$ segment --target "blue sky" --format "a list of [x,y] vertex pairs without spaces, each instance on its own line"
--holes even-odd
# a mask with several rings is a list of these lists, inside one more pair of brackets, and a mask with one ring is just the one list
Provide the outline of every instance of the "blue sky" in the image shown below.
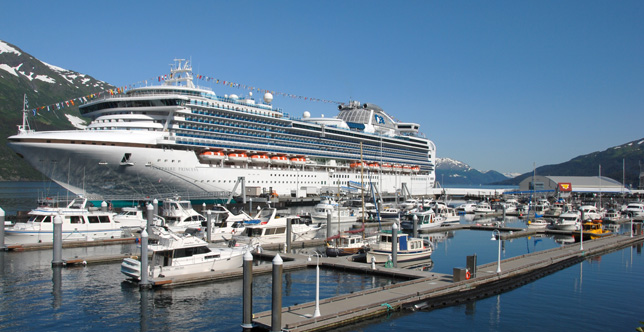
[[[1,1],[0,38],[50,64],[84,73],[120,87],[166,74],[173,58],[190,58],[197,74],[285,93],[340,102],[355,100],[377,104],[400,121],[420,123],[422,132],[437,144],[437,156],[458,159],[477,169],[507,172],[530,172],[532,167],[557,163],[644,137],[644,1],[182,1],[102,1]],[[295,117],[308,110],[314,116],[336,116],[337,105],[276,96],[273,104]],[[204,82],[219,94],[247,92]]]

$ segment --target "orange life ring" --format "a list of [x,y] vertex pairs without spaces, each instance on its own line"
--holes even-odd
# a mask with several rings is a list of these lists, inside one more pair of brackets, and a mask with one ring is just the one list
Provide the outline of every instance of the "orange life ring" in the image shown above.
[[466,280],[469,280],[471,278],[471,274],[469,270],[467,270],[465,274]]

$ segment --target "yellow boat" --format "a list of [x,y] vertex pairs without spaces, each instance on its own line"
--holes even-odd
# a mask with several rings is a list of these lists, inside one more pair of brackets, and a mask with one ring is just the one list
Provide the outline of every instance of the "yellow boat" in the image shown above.
[[612,235],[612,231],[603,228],[602,220],[589,220],[582,223],[583,232],[578,231],[574,231],[573,234],[575,241],[579,241],[579,236],[583,233],[584,240],[591,239],[595,239],[607,236]]

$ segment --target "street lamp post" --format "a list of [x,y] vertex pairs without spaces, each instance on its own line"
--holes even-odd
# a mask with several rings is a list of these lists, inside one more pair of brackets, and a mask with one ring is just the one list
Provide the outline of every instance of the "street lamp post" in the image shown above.
[[[317,317],[321,316],[319,305],[319,288],[320,284],[319,277],[319,260],[320,254],[316,252],[315,251],[316,261],[316,291],[315,306],[315,310],[313,316],[313,317]],[[309,255],[309,260],[310,262],[311,258]]]
[[497,270],[497,274],[500,273],[501,273],[501,234],[499,230],[497,229],[496,229],[493,231],[493,235],[491,239],[492,241],[497,240],[498,242],[498,253]]

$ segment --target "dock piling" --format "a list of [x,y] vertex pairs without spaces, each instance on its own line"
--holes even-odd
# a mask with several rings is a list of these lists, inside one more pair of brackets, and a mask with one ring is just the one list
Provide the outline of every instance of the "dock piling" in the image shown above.
[[398,227],[396,222],[394,222],[392,226],[392,259],[393,267],[396,268],[398,267],[397,262],[398,244],[398,240],[397,236],[398,232]]
[[153,225],[153,217],[154,219],[153,210],[153,205],[148,203],[146,206],[147,213],[146,214],[147,220],[147,224],[146,229],[149,230],[150,230],[152,225]]
[[289,253],[291,249],[292,241],[292,226],[291,219],[287,218],[286,221],[286,246],[284,251],[285,253]]
[[1,225],[0,230],[0,250],[5,250],[8,248],[5,246],[5,242],[4,238],[5,236],[4,232],[5,216],[5,212],[1,207],[0,210],[0,221]]
[[281,331],[282,305],[282,283],[283,261],[279,254],[276,254],[272,262],[273,266],[272,273],[272,304],[271,327],[271,332],[276,332]]
[[53,255],[52,266],[63,266],[62,255],[62,217],[59,215],[55,215],[53,223],[54,228],[53,237]]
[[412,218],[413,228],[413,237],[417,238],[418,236],[418,217],[415,213]]
[[326,233],[327,239],[331,237],[332,235],[332,229],[331,213],[329,212],[327,212],[327,235]]
[[[146,227],[141,233],[141,264],[140,277],[139,288],[149,288],[150,286],[148,279],[148,233]],[[147,211],[151,211],[151,206],[149,204],[150,209]]]
[[154,198],[152,202],[153,208],[153,212],[154,216],[158,216],[158,201],[155,197],[155,200]]
[[212,241],[212,233],[213,229],[212,222],[212,211],[210,210],[209,209],[206,213],[207,217],[206,234],[206,239],[208,243],[211,243]]
[[62,272],[63,266],[53,266],[52,269],[53,269],[52,273],[53,273],[52,277],[53,287],[52,296],[53,294],[53,306],[56,310],[61,306],[62,300]]
[[253,257],[250,251],[246,251],[243,257],[243,308],[242,327],[244,331],[249,331],[253,328],[252,319],[252,275]]

